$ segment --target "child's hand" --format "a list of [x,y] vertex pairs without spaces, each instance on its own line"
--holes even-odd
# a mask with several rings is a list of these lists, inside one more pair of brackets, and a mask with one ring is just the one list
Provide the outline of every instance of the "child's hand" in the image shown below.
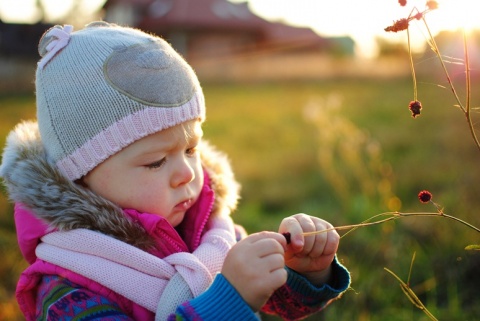
[[330,266],[337,251],[340,237],[335,230],[318,234],[307,236],[302,235],[303,232],[310,232],[323,230],[332,228],[331,224],[319,218],[303,214],[296,214],[283,220],[280,225],[279,232],[284,233],[289,232],[291,235],[291,242],[285,254],[285,262],[288,267],[303,275],[313,283],[318,286],[329,281],[331,269]]
[[254,311],[258,311],[267,301],[275,290],[283,285],[286,281],[287,277],[287,273],[284,268],[285,264],[284,257],[286,242],[285,238],[280,234],[272,232],[260,232],[262,233],[252,234],[239,242],[230,250],[226,258],[221,272],[226,279],[231,283],[246,302]]

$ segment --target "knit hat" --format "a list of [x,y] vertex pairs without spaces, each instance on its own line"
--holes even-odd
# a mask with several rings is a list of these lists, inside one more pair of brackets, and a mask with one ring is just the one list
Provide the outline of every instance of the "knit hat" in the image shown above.
[[135,141],[146,136],[187,121],[196,119],[205,120],[205,106],[203,93],[195,73],[185,61],[166,41],[138,30],[102,22],[95,22],[86,26],[83,30],[72,32],[72,26],[56,26],[47,31],[40,40],[39,52],[42,57],[38,64],[36,76],[37,115],[40,134],[47,155],[68,179],[73,180],[80,178],[106,159]]

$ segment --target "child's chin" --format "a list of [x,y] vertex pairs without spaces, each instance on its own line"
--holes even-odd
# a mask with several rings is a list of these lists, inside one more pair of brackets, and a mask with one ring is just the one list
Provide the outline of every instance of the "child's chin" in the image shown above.
[[185,215],[185,212],[179,212],[172,214],[168,219],[167,217],[167,221],[174,227],[178,226],[183,220]]

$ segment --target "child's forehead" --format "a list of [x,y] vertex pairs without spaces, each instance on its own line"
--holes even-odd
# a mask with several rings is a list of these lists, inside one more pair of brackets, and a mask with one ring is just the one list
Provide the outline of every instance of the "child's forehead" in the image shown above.
[[175,127],[178,127],[177,130],[183,130],[183,132],[188,133],[192,132],[190,133],[197,135],[203,135],[202,125],[202,121],[200,119],[196,120],[193,120],[182,123],[178,126],[172,127],[172,129],[175,129]]
[[198,120],[194,120],[178,124],[178,125],[153,133],[135,141],[125,147],[110,157],[116,159],[116,162],[125,162],[129,163],[153,161],[160,156],[165,156],[165,154],[174,150],[180,150],[195,147],[200,141],[203,136],[202,121]]
[[187,143],[193,140],[198,140],[203,136],[203,132],[201,122],[195,120],[193,121],[188,121],[166,129],[157,132],[149,135],[143,138],[132,143],[131,145],[145,145],[154,144],[160,147],[163,146],[167,147],[171,145],[182,143]]

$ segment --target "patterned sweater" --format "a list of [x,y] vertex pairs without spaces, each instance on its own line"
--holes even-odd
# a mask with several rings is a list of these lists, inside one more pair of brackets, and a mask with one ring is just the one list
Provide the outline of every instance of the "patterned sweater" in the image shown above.
[[[84,288],[58,276],[47,275],[43,278],[37,294],[37,321],[51,321],[55,320],[74,321],[100,320],[111,321],[130,321],[134,320],[114,302],[103,296]],[[300,275],[287,268],[288,275],[287,284],[274,294],[278,300],[271,299],[261,310],[266,313],[282,315],[284,320],[297,320],[321,310],[332,300],[336,298],[347,289],[350,282],[348,272],[335,259],[333,266],[335,285],[326,285],[316,288]],[[236,291],[222,275],[218,274],[210,288],[198,297],[184,303],[178,307],[176,313],[170,316],[169,321],[192,320],[205,321],[212,320],[258,320],[258,318]]]

